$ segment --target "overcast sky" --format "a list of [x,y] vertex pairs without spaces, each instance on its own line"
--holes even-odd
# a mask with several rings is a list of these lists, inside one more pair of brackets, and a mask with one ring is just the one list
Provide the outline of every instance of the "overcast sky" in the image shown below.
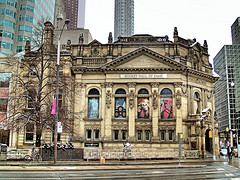
[[[150,34],[156,36],[163,36],[168,35],[169,39],[173,41],[173,33],[174,27],[178,28],[179,36],[186,39],[191,39],[196,38],[199,43],[203,45],[204,40],[207,40],[209,49],[208,51],[210,55],[210,62],[225,44],[232,44],[231,37],[231,26],[238,16],[240,18],[240,0],[134,0],[135,2],[134,12],[135,34]],[[102,43],[107,43],[108,35],[111,31],[114,35],[114,0],[86,0],[86,10],[85,29],[89,29],[92,35],[93,39],[96,39]]]

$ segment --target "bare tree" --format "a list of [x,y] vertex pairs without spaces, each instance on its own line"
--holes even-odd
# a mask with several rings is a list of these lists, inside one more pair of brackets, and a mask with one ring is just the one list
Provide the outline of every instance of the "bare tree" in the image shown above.
[[[43,132],[45,128],[54,131],[55,116],[51,112],[56,90],[56,47],[47,39],[46,30],[49,34],[49,29],[44,28],[42,33],[45,37],[42,42],[40,47],[36,51],[31,51],[31,46],[29,41],[26,42],[25,52],[26,52],[24,57],[19,64],[20,67],[17,73],[14,74],[14,86],[10,96],[9,107],[9,115],[7,118],[7,127],[11,129],[18,129],[34,125],[36,130],[36,140],[35,144],[38,148],[41,144],[42,131]],[[65,131],[72,132],[72,108],[67,102],[72,98],[71,91],[67,87],[71,86],[71,81],[70,77],[61,72],[60,77],[60,82],[59,87],[60,91],[59,106],[59,119],[62,123]],[[61,62],[63,67],[65,62]]]

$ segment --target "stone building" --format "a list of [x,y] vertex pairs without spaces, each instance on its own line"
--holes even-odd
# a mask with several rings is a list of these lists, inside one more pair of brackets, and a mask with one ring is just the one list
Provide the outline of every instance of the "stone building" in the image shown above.
[[[68,77],[71,94],[63,94],[61,100],[67,104],[71,112],[69,116],[72,120],[73,132],[69,133],[63,131],[59,138],[63,142],[72,141],[76,147],[84,148],[86,158],[90,158],[96,154],[103,154],[108,158],[122,158],[126,149],[131,151],[131,157],[153,157],[174,158],[178,157],[178,133],[182,134],[182,155],[186,157],[206,157],[206,151],[211,151],[214,146],[218,156],[218,127],[214,115],[214,98],[213,94],[214,88],[213,84],[217,79],[212,72],[212,66],[209,62],[208,46],[205,40],[203,46],[195,40],[180,38],[177,28],[175,28],[172,42],[168,36],[152,36],[147,34],[135,35],[131,37],[121,37],[113,43],[112,33],[109,33],[108,44],[103,44],[96,40],[84,45],[82,38],[76,45],[68,41],[65,49],[61,53],[60,62],[62,66],[62,75]],[[53,27],[51,23],[45,23],[47,31],[45,36],[44,53],[56,59],[56,49],[53,43]],[[47,129],[41,141],[52,143],[51,133]],[[25,59],[30,58],[32,54],[37,52],[26,51]],[[213,147],[212,131],[215,143]]]

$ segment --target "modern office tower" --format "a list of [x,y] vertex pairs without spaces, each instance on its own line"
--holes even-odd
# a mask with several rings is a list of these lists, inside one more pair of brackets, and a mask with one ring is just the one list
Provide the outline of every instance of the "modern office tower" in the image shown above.
[[65,4],[66,18],[70,20],[70,23],[67,25],[68,29],[74,29],[81,28],[83,29],[85,25],[85,8],[86,0],[63,0],[64,6]]
[[55,9],[54,20],[54,24],[55,30],[61,30],[63,26],[66,19],[66,15],[65,6],[62,0],[55,0]]
[[232,44],[240,44],[240,17],[238,17],[232,25],[231,28],[232,40]]
[[223,47],[213,59],[215,72],[220,76],[219,80],[215,84],[215,101],[216,99],[215,105],[216,109],[217,117],[219,121],[219,125],[220,141],[222,142],[222,146],[226,146],[229,141],[231,146],[236,146],[238,141],[239,120],[240,108],[240,70],[240,42],[239,44],[240,31],[237,33],[237,25],[239,27],[239,19],[238,17],[231,27],[232,31],[232,39],[233,45],[224,45]]
[[133,35],[134,33],[134,0],[115,0],[115,4],[114,23],[114,38],[115,42],[117,40],[119,36],[124,37],[129,37]]
[[24,50],[26,40],[31,40],[32,45],[34,45],[34,32],[38,25],[37,23],[46,20],[53,22],[54,18],[54,12],[55,0],[46,0],[42,1],[38,0],[1,0],[0,3],[0,52],[9,55],[13,55],[20,51]]

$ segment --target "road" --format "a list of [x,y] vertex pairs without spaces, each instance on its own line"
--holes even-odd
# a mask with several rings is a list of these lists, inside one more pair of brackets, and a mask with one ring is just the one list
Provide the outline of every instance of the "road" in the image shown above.
[[217,179],[240,179],[240,173],[239,169],[226,163],[220,162],[216,162],[212,163],[205,163],[206,167],[200,168],[188,168],[166,169],[152,169],[146,170],[148,169],[142,170],[125,170],[93,171],[65,171],[39,172],[22,171],[18,172],[0,171],[0,179],[8,180],[12,179],[17,180],[23,180],[32,179],[30,180],[39,179],[46,179],[57,180],[62,179],[66,180],[75,179],[83,179],[81,180],[90,179],[141,179],[145,180],[146,179],[150,180],[165,179],[172,180],[170,179],[175,179],[179,180],[184,179]]

